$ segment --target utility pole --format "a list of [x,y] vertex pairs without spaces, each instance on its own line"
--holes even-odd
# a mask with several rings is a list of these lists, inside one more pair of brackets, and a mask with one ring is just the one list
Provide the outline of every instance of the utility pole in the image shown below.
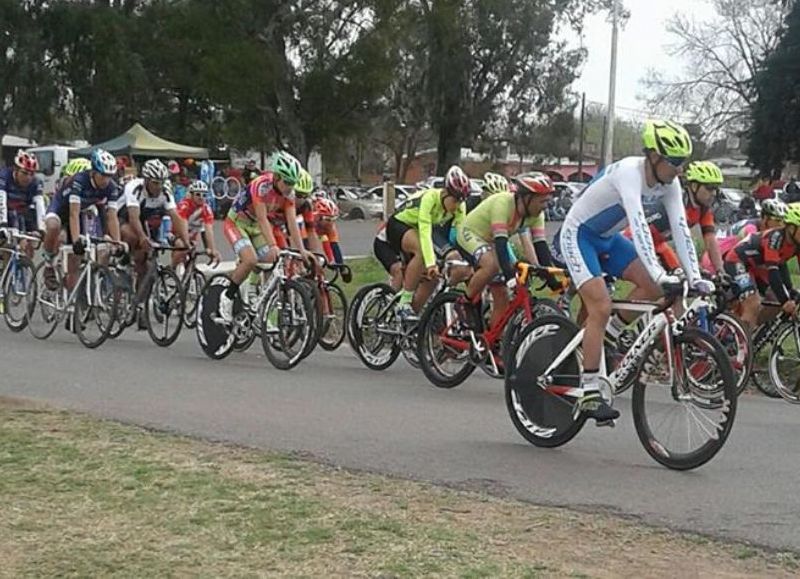
[[615,98],[616,76],[617,55],[619,0],[613,0],[612,11],[612,29],[611,52],[608,105],[607,109],[606,126],[606,130],[604,134],[604,148],[603,166],[608,166],[613,160],[614,113],[615,109]]
[[583,164],[584,142],[584,138],[585,134],[584,130],[585,122],[585,102],[586,98],[585,91],[582,95],[580,120],[579,139],[578,166],[578,173],[580,181],[583,182]]

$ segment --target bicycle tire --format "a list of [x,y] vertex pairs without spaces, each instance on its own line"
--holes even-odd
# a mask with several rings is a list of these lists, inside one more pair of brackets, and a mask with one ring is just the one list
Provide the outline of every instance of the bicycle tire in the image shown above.
[[127,272],[118,271],[112,271],[119,295],[119,300],[116,319],[109,335],[110,339],[115,339],[119,337],[129,325],[129,319],[135,320],[135,315],[131,311],[135,311],[134,300],[134,294],[132,280]]
[[[341,288],[335,284],[328,284],[326,288],[327,296],[324,298],[328,305],[329,313],[323,325],[323,331],[319,339],[319,344],[325,351],[334,351],[341,345],[345,338],[348,307],[346,296]],[[340,306],[341,315],[335,314],[337,310],[334,304],[337,299]]]
[[[358,358],[367,368],[377,371],[384,370],[392,365],[400,354],[401,347],[397,339],[381,333],[377,328],[377,320],[370,318],[368,314],[375,314],[393,299],[396,291],[386,283],[378,283],[363,287],[355,296],[350,311],[352,325],[348,324],[353,334],[351,344]],[[365,330],[374,331],[376,338],[374,342],[365,338]],[[373,313],[370,308],[374,305],[378,306]]]
[[[81,280],[76,293],[73,315],[72,326],[80,342],[89,349],[95,349],[101,345],[107,340],[116,319],[119,298],[116,282],[108,267],[103,265],[90,263],[86,266],[91,268],[89,274]],[[84,288],[91,276],[92,280],[92,297],[90,299]],[[90,336],[87,329],[96,324],[99,331],[97,336]],[[109,320],[101,321],[99,315],[100,311],[107,311]]]
[[[790,385],[790,381],[784,378],[785,372],[779,371],[778,364],[780,358],[785,358],[787,353],[794,353],[795,357],[800,357],[798,346],[800,342],[800,326],[795,323],[789,323],[779,333],[773,343],[769,354],[768,371],[771,381],[780,397],[793,404],[800,404],[800,373],[796,372],[800,368],[800,364],[795,364],[786,378],[794,377],[794,389]],[[784,343],[787,338],[793,341],[794,348],[786,347]]]
[[[517,431],[530,443],[537,447],[552,448],[566,444],[578,434],[586,422],[585,413],[575,413],[575,403],[566,398],[546,391],[536,383],[558,354],[562,352],[579,331],[578,325],[561,314],[540,317],[523,329],[507,359],[505,383],[505,398],[507,411]],[[582,371],[579,352],[575,349],[552,374],[579,385]]]
[[[737,381],[736,391],[739,396],[745,389],[749,380],[754,360],[751,335],[746,325],[735,315],[727,312],[723,312],[714,316],[710,323],[719,323],[726,326],[734,334],[737,345],[735,357],[728,347],[728,343],[722,338],[726,338],[726,334],[721,334],[720,330],[715,330],[714,335],[726,350],[733,366]],[[746,347],[746,351],[742,354],[741,349],[742,344]]]
[[[184,309],[184,293],[180,279],[173,269],[169,267],[159,267],[151,284],[144,302],[144,315],[148,334],[153,342],[160,347],[168,347],[176,341],[180,334],[183,323]],[[159,317],[164,319],[164,333],[158,332],[154,326],[160,322]],[[175,317],[173,330],[169,332],[169,320]]]
[[[258,314],[262,328],[261,337],[262,345],[265,355],[274,367],[281,370],[288,370],[294,367],[304,359],[303,355],[307,348],[307,343],[314,336],[310,321],[312,305],[305,287],[295,280],[283,280],[263,302]],[[287,304],[291,304],[292,315],[300,314],[299,320],[291,320],[292,324],[286,324],[283,316],[286,312]],[[280,307],[274,315],[278,315],[278,320],[274,325],[277,330],[270,330],[269,318],[272,314],[271,307],[274,303]],[[299,345],[297,352],[282,358],[291,348]],[[295,328],[290,336],[285,333],[287,327]],[[299,306],[301,312],[294,311]],[[301,336],[297,336],[297,332],[302,332]],[[299,338],[301,343],[296,343]]]
[[[33,282],[34,268],[33,262],[26,256],[18,255],[15,264],[8,270],[3,289],[4,320],[7,326],[12,332],[17,333],[25,329],[28,323],[27,310],[27,290]],[[23,287],[18,287],[21,270],[25,280]],[[18,317],[14,312],[19,304],[23,307]]]
[[[662,393],[668,392],[668,397],[675,401],[677,397],[681,398],[680,402],[702,410],[718,410],[724,415],[715,435],[697,449],[686,452],[678,452],[667,447],[662,438],[654,434],[645,406],[649,392],[655,391],[655,382],[642,380],[642,373],[663,371],[663,365],[647,370],[647,361],[661,345],[662,340],[655,340],[645,352],[642,363],[637,371],[632,397],[632,411],[634,423],[639,439],[646,452],[660,464],[674,470],[690,470],[703,465],[713,458],[725,444],[735,419],[737,404],[736,380],[725,350],[716,338],[699,328],[689,327],[673,338],[675,360],[680,360],[684,375],[692,374],[692,364],[686,361],[696,360],[686,346],[690,344],[701,344],[705,350],[703,359],[708,360],[709,354],[721,381],[721,389],[710,390],[708,395],[701,393],[697,388],[690,385],[681,392],[675,392],[677,377],[668,372],[670,386],[657,392]],[[689,421],[679,420],[682,436]],[[708,431],[709,418],[705,420],[700,429]],[[665,425],[667,420],[663,419],[655,423],[659,426]],[[660,400],[655,406],[660,409],[666,406]]]
[[197,305],[204,286],[206,282],[205,277],[201,272],[195,270],[191,274],[184,290],[184,323],[187,328],[192,329],[196,326],[197,321],[196,317]]
[[[442,292],[433,299],[424,310],[418,326],[418,357],[422,371],[427,379],[435,386],[448,389],[456,387],[463,383],[474,371],[476,367],[469,357],[469,350],[464,350],[451,358],[455,360],[460,356],[467,355],[462,359],[466,362],[460,368],[447,376],[437,368],[440,364],[432,359],[434,355],[432,349],[434,336],[443,330],[437,326],[442,323],[448,324],[445,330],[454,324],[447,322],[448,314],[447,308],[449,304],[452,312],[453,305],[464,293],[456,290]],[[448,357],[448,352],[443,349],[444,355]]]
[[47,264],[43,260],[35,267],[33,281],[26,294],[28,329],[35,338],[42,340],[49,338],[55,330],[66,309],[63,293],[63,278],[60,270],[57,266],[54,271],[57,279],[57,290],[47,289],[44,279],[44,270]]
[[231,284],[230,278],[225,274],[216,274],[210,278],[205,285],[197,306],[197,323],[195,327],[196,336],[203,352],[210,358],[214,360],[220,360],[230,355],[233,350],[235,338],[234,332],[229,328],[215,322],[212,318],[219,305],[219,297]]
[[324,319],[322,299],[320,291],[316,281],[302,277],[293,279],[304,289],[310,301],[311,308],[309,321],[311,325],[312,333],[312,337],[307,344],[304,351],[301,359],[308,357],[313,351],[318,343],[322,334]]

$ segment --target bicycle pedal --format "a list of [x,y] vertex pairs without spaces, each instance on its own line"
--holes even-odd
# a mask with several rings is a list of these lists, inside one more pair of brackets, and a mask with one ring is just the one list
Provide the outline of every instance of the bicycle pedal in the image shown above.
[[616,425],[616,420],[612,419],[610,420],[596,421],[596,426],[599,427],[607,427],[614,428]]

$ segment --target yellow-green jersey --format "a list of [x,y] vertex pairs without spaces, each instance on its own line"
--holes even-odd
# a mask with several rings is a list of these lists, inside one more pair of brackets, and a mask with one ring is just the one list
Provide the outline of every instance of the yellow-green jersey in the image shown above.
[[424,263],[426,267],[430,267],[436,263],[433,241],[433,227],[450,222],[451,226],[458,227],[464,221],[466,214],[464,202],[459,203],[457,210],[453,215],[445,210],[442,200],[442,189],[437,188],[420,191],[409,197],[400,211],[394,214],[393,218],[410,227],[417,229]]
[[529,217],[517,223],[519,217],[516,212],[515,197],[513,193],[502,192],[493,195],[484,200],[471,212],[465,218],[463,228],[468,230],[479,238],[486,242],[492,242],[495,237],[501,236],[508,237],[516,233],[530,229],[535,239],[543,239],[545,235],[545,225],[543,212],[536,216]]

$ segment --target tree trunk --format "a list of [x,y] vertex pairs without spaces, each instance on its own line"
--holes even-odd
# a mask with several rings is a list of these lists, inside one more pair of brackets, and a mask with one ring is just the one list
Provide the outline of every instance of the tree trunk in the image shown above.
[[461,144],[458,136],[459,130],[457,124],[450,123],[439,128],[437,146],[437,175],[443,176],[450,166],[459,164],[461,161]]
[[415,157],[418,137],[418,131],[414,129],[409,136],[407,143],[405,155],[405,159],[402,163],[402,167],[400,173],[398,183],[405,183],[406,181],[408,171]]

